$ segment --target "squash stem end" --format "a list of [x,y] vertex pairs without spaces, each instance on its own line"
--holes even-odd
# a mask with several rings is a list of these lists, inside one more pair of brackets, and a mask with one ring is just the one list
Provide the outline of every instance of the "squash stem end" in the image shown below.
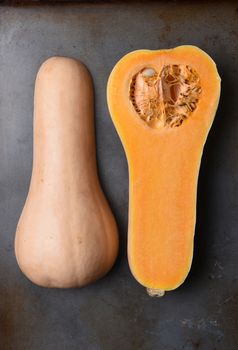
[[161,297],[165,295],[165,291],[160,289],[148,288],[146,288],[148,295],[152,297]]

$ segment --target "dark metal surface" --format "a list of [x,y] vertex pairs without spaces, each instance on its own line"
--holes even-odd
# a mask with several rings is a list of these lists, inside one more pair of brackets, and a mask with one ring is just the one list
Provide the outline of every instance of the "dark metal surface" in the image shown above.
[[[0,8],[0,329],[0,350],[117,350],[121,349],[130,350],[237,350],[238,346],[238,127],[238,4],[222,2],[218,4],[165,2],[141,4],[96,4],[67,7],[54,7]],[[208,52],[217,63],[222,80],[222,93],[219,109],[204,152],[199,180],[197,221],[194,259],[191,271],[185,283],[177,290],[160,299],[152,299],[147,296],[144,289],[133,279],[128,268],[126,252],[128,185],[127,165],[123,150],[108,113],[105,92],[108,75],[119,58],[129,51],[141,48],[155,49],[172,47],[182,44],[195,44]],[[54,290],[39,288],[28,281],[20,272],[15,261],[13,244],[16,225],[27,193],[31,171],[32,155],[32,107],[34,79],[41,62],[51,55],[64,55],[81,59],[89,68],[95,81],[97,146],[100,174],[103,186],[112,206],[120,229],[121,251],[116,266],[105,278],[90,286],[80,290]]]

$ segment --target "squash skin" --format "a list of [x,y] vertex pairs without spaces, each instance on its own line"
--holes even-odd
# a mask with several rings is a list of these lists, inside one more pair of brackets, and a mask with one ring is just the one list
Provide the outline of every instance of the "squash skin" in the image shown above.
[[61,288],[82,287],[98,279],[107,273],[115,262],[118,250],[118,235],[116,223],[100,186],[97,174],[94,129],[93,87],[89,72],[83,64],[73,59],[62,57],[52,57],[43,63],[37,75],[35,88],[34,103],[34,143],[32,176],[29,191],[26,202],[17,227],[15,242],[15,251],[18,264],[23,273],[32,281],[40,286]]
[[[196,202],[198,177],[203,148],[217,109],[220,93],[220,79],[214,62],[206,53],[194,46],[185,45],[173,49],[156,51],[144,50],[134,51],[124,56],[115,66],[109,78],[107,90],[108,107],[113,121],[122,142],[128,161],[130,187],[129,194],[128,254],[130,268],[132,273],[139,283],[155,292],[173,290],[183,283],[191,267],[193,252],[193,245],[196,217]],[[129,100],[129,91],[130,83],[134,75],[145,67],[151,67],[159,73],[166,64],[187,64],[196,69],[201,79],[203,90],[197,108],[182,125],[177,128],[165,128],[153,129],[140,119]]]

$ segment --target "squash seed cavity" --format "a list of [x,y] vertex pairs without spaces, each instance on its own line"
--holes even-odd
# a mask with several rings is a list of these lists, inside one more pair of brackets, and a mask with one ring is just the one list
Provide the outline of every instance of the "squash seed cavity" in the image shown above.
[[152,128],[169,127],[178,127],[187,119],[196,108],[201,92],[201,88],[200,79],[196,71],[188,65],[167,65],[162,70],[160,74],[153,68],[147,67],[138,72],[132,79],[130,86],[129,98],[137,114]]

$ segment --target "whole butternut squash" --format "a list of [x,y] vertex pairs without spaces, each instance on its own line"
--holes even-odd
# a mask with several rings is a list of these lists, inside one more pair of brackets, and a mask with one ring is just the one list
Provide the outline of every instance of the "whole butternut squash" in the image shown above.
[[80,287],[94,281],[107,273],[114,263],[118,249],[118,240],[116,223],[99,184],[96,165],[94,126],[93,89],[90,75],[84,65],[73,59],[61,57],[54,57],[49,59],[41,66],[36,79],[34,102],[34,144],[32,177],[26,202],[17,227],[15,243],[16,258],[23,273],[32,281],[39,285],[47,287]]
[[206,53],[194,46],[181,46],[174,49],[157,51],[141,50],[130,53],[125,56],[116,64],[109,78],[107,94],[108,98],[108,104],[112,119],[122,141],[128,159],[130,185],[129,202],[128,254],[130,267],[133,274],[138,281],[147,288],[150,295],[163,295],[165,291],[177,288],[185,279],[190,269],[193,253],[193,243],[196,215],[196,205],[197,185],[200,163],[204,145],[217,108],[220,94],[220,79],[214,62]]

